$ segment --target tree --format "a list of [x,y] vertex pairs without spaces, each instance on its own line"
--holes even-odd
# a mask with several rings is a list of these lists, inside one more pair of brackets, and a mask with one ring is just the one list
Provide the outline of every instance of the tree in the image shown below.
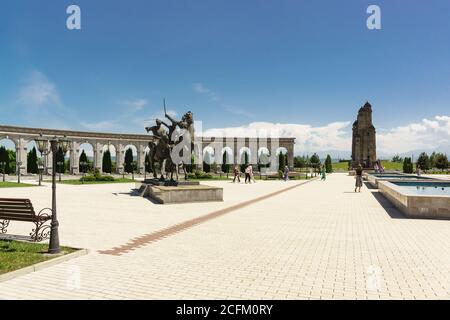
[[298,156],[294,157],[294,167],[299,168],[304,168],[306,165],[306,160],[305,156]]
[[245,150],[242,155],[242,157],[244,159],[240,159],[244,161],[241,161],[242,165],[241,163],[241,172],[245,172],[245,170],[249,163],[249,157],[248,152],[249,151]]
[[317,169],[320,165],[321,164],[319,156],[315,153],[310,157],[310,162],[312,167],[315,169]]
[[285,161],[286,159],[285,155],[281,152],[278,155],[278,162],[279,166],[278,170],[284,172],[285,167],[286,163]]
[[102,162],[103,172],[108,173],[112,173],[112,163],[110,150],[106,150],[103,154],[103,160]]
[[[84,150],[82,150],[82,152],[79,158],[79,163],[80,171],[86,173],[88,170],[89,164],[87,156]],[[87,164],[88,165],[83,166],[80,164],[83,162]]]
[[[10,163],[9,156],[8,152],[4,146],[1,146],[0,149],[0,162],[6,163],[5,164],[5,173],[8,174],[10,173]],[[2,170],[4,169],[2,168],[1,168]]]
[[37,163],[38,161],[36,148],[34,146],[33,148],[27,155],[27,169],[28,173],[32,173],[34,174],[38,173],[38,167]]
[[436,166],[436,152],[433,152],[430,156],[429,158],[430,168],[435,168]]
[[[60,148],[58,148],[56,155],[56,159],[57,163],[56,172],[60,173],[64,173],[65,171],[65,154],[64,154],[62,149]],[[61,165],[57,164],[59,163],[63,163]]]
[[395,162],[400,163],[404,161],[403,157],[402,159],[398,154],[396,155],[392,158],[392,162]]
[[125,172],[129,173],[133,172],[133,152],[131,148],[128,148],[125,153],[125,166],[124,168]]
[[230,166],[230,161],[228,152],[226,150],[223,154],[222,164],[221,168],[222,172],[223,172],[228,174],[230,170],[231,164]]
[[406,157],[404,158],[403,167],[403,173],[413,173],[413,166],[412,161],[410,157]]
[[148,172],[152,172],[151,163],[150,154],[148,153],[146,153],[145,158],[145,171]]
[[448,168],[449,165],[447,155],[442,153],[437,153],[435,158],[436,168],[443,170]]
[[8,174],[12,173],[16,173],[16,152],[12,150],[7,150],[7,158],[9,159],[7,162],[9,161],[9,172],[7,171]]
[[203,170],[205,173],[209,173],[211,170],[211,156],[209,152],[210,151],[206,151],[204,155],[203,168]]
[[416,166],[420,166],[421,170],[429,170],[430,168],[430,160],[428,154],[424,152],[422,152],[419,156],[417,160]]
[[325,167],[326,173],[331,173],[333,171],[332,168],[332,163],[331,156],[328,154],[325,161]]

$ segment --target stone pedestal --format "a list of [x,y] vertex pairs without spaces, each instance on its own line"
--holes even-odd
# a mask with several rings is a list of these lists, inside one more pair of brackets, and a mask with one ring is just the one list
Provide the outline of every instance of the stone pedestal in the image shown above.
[[164,183],[152,183],[147,181],[140,183],[138,191],[140,196],[147,197],[160,204],[169,204],[182,203],[223,201],[223,188],[217,187],[202,185],[197,182],[181,182],[177,185],[164,185]]

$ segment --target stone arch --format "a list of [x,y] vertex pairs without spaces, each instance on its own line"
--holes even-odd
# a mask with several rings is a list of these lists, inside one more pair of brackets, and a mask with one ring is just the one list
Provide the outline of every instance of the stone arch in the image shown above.
[[226,164],[232,164],[234,163],[233,158],[233,149],[231,147],[227,146],[224,146],[221,151],[222,159],[221,159],[223,164],[223,156],[225,153],[227,154],[226,159]]
[[206,146],[203,150],[202,154],[203,160],[206,163],[211,165],[212,164],[216,162],[215,160],[216,157],[214,148],[213,148],[210,146]]
[[[79,153],[77,161],[78,165],[80,169],[80,172],[83,172],[83,170],[89,171],[89,169],[92,169],[95,164],[95,144],[89,141],[84,141],[79,143]],[[80,158],[83,152],[83,150],[86,155],[88,160],[88,166],[85,168],[82,167],[80,163]]]
[[239,150],[239,159],[238,157],[239,164],[244,164],[245,162],[245,155],[243,154],[247,153],[248,159],[249,164],[251,164],[252,157],[252,150],[248,147],[241,147]]
[[276,150],[276,154],[277,156],[281,153],[280,152],[285,155],[288,154],[288,151],[286,147],[281,147],[283,146],[279,147]]
[[13,150],[15,151],[18,144],[17,140],[14,139],[8,136],[2,136],[4,135],[0,136],[0,146],[4,146],[7,150]]
[[266,166],[270,164],[270,152],[268,148],[266,147],[260,147],[258,150],[258,164],[262,166]]
[[[134,143],[128,142],[124,147],[124,151],[123,164],[120,165],[125,169],[123,170],[125,170],[129,172],[132,170],[130,169],[136,170],[138,166],[137,161],[139,152],[137,147]],[[128,168],[128,170],[126,170],[125,166],[126,154],[129,149],[133,150],[132,151],[133,158],[132,162],[133,168]]]
[[117,148],[115,145],[115,144],[109,142],[104,144],[101,150],[102,158],[102,172],[105,172],[106,168],[104,168],[103,164],[105,157],[106,151],[108,151],[110,152],[111,160],[111,172],[107,172],[110,173],[114,173],[115,171],[116,165],[115,161],[117,157]]
[[[17,172],[16,171],[16,165],[18,154],[18,144],[17,140],[16,140],[11,137],[6,135],[2,135],[1,137],[0,135],[0,147],[4,147],[7,150],[15,152],[16,158],[16,162],[5,161],[5,172],[8,174]],[[3,167],[0,167],[1,173],[3,173]]]

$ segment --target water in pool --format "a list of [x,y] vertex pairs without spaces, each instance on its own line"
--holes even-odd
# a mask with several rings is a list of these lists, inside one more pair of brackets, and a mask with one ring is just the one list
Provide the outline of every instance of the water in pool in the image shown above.
[[392,182],[396,185],[399,186],[402,191],[407,194],[418,195],[431,195],[446,196],[450,196],[450,183],[419,182]]
[[431,179],[428,177],[426,177],[414,175],[409,175],[391,174],[374,174],[375,177],[385,179],[383,178],[390,179],[413,179],[417,180],[418,179],[424,180]]

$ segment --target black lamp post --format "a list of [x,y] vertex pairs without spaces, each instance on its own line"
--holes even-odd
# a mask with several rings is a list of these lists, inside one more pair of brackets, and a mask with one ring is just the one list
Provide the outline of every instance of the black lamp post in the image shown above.
[[50,142],[50,148],[52,152],[52,210],[51,229],[49,247],[48,253],[52,254],[56,254],[60,252],[59,238],[59,234],[58,230],[59,226],[59,222],[57,218],[56,195],[56,174],[57,158],[57,154],[58,148],[62,148],[61,149],[64,155],[67,151],[69,146],[69,141],[65,137],[61,138],[54,137],[49,141],[42,138],[42,134],[39,139],[36,139],[39,151],[40,151],[42,155],[45,151],[48,155],[48,151],[47,147],[49,142]]
[[18,180],[18,184],[20,184],[21,183],[20,179],[21,173],[21,169],[20,171],[22,163],[23,162],[19,161],[17,162],[16,163],[17,170]]
[[5,181],[5,176],[6,162],[0,162],[0,165],[2,169],[3,181],[4,183]]
[[42,182],[42,178],[44,167],[41,161],[40,160],[38,166],[39,182],[39,186],[41,186]]
[[122,172],[123,176],[123,179],[125,179],[125,168],[126,164],[124,162],[122,168],[123,168]]

